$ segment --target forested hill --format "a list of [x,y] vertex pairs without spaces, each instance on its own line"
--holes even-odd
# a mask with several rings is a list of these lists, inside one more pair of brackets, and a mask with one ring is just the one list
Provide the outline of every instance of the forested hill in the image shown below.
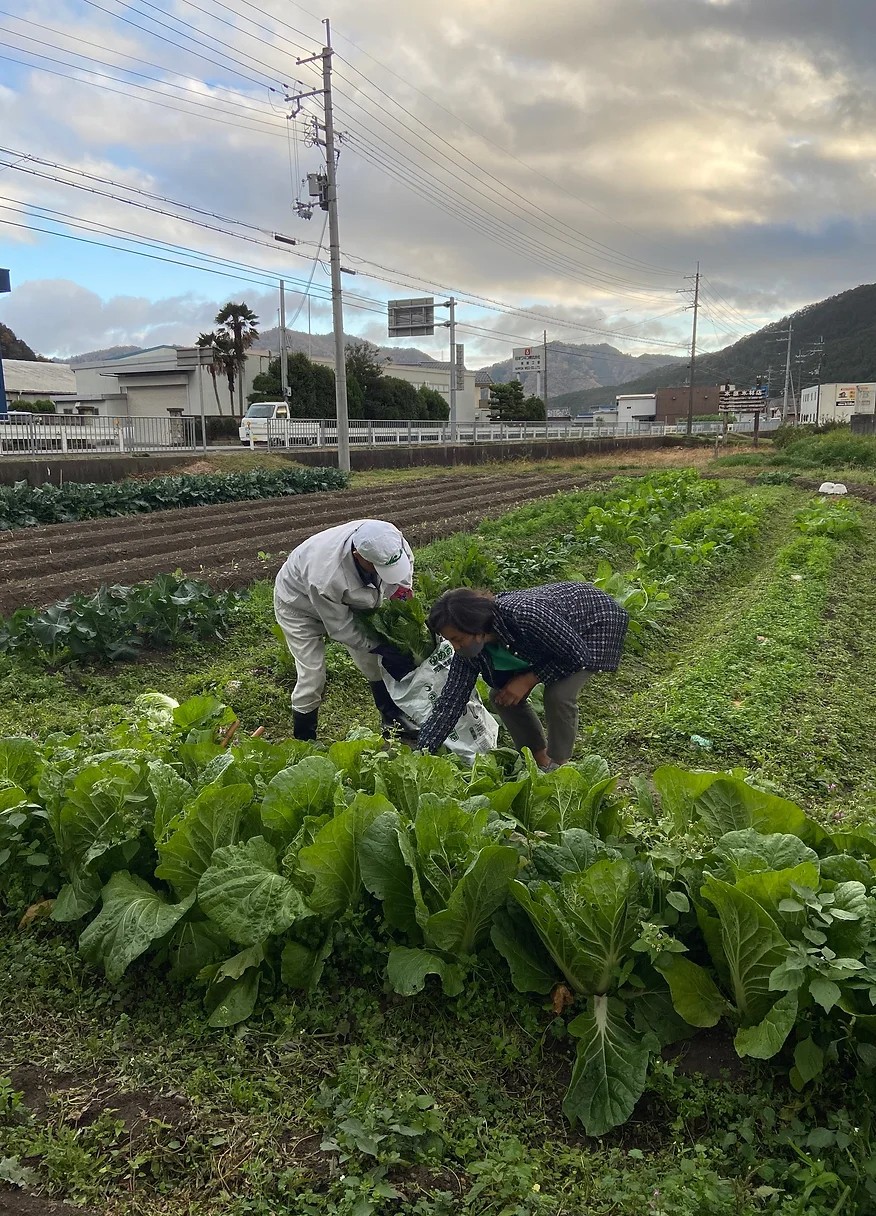
[[[814,361],[797,363],[796,356],[820,340],[825,341],[819,379],[823,383],[876,381],[876,283],[860,286],[806,307],[762,329],[719,351],[698,356],[695,376],[697,384],[716,384],[729,382],[745,386],[772,369],[771,383],[775,393],[783,384],[785,354],[780,335],[787,330],[789,319],[793,324],[792,367],[794,371],[796,387],[800,387],[798,378],[806,382],[816,379]],[[676,365],[655,370],[630,381],[551,397],[551,406],[565,405],[573,408],[587,408],[612,403],[616,393],[647,392],[685,382],[686,369]]]

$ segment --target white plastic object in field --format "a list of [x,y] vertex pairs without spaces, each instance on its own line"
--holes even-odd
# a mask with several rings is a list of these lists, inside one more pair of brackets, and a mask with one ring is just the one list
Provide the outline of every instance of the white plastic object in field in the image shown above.
[[824,482],[819,489],[819,493],[823,494],[838,495],[846,495],[848,492],[846,485],[842,483]]
[[[384,671],[384,682],[396,705],[418,728],[423,726],[429,717],[445,685],[454,651],[449,643],[443,642],[428,659],[402,680],[395,680]],[[464,712],[446,741],[447,748],[471,764],[477,754],[492,750],[497,746],[499,727],[498,722],[484,705],[478,694],[474,692]]]

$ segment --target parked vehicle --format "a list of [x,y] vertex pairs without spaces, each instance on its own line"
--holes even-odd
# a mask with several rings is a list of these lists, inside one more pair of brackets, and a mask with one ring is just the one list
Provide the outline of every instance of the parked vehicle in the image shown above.
[[290,417],[290,408],[287,402],[258,402],[251,405],[241,422],[239,433],[240,440],[244,445],[264,444],[270,446],[289,446],[293,444],[303,444],[312,445],[318,443],[320,426],[318,421]]

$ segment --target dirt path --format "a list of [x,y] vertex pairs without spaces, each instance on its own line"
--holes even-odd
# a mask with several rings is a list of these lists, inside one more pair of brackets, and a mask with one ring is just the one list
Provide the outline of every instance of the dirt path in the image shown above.
[[500,477],[431,478],[383,489],[312,494],[34,528],[7,534],[0,542],[0,612],[7,614],[22,605],[44,605],[62,599],[74,591],[93,591],[101,585],[136,582],[179,569],[222,587],[241,587],[258,578],[273,577],[287,552],[314,532],[357,517],[381,517],[395,522],[415,545],[471,527],[485,517],[506,511],[523,502],[576,488],[590,480],[581,472],[574,474],[506,474]]

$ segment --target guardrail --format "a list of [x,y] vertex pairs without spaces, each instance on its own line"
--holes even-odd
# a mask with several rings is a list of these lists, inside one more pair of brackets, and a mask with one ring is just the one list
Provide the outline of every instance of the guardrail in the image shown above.
[[[129,418],[18,413],[0,419],[0,454],[111,453],[196,450],[202,447],[200,417],[188,416]],[[686,433],[686,425],[630,425],[618,427],[588,426],[578,423],[549,421],[545,423],[457,423],[455,443],[522,442],[541,439],[576,439],[674,435]],[[380,447],[390,445],[445,445],[453,442],[449,423],[366,421],[355,420],[349,425],[351,447]],[[248,445],[292,448],[300,446],[336,447],[337,429],[335,420],[265,420],[252,430]],[[721,423],[698,423],[692,428],[695,434],[715,434],[722,429]],[[750,434],[752,426],[737,422],[728,429]],[[761,432],[774,429],[778,422],[763,422]]]

